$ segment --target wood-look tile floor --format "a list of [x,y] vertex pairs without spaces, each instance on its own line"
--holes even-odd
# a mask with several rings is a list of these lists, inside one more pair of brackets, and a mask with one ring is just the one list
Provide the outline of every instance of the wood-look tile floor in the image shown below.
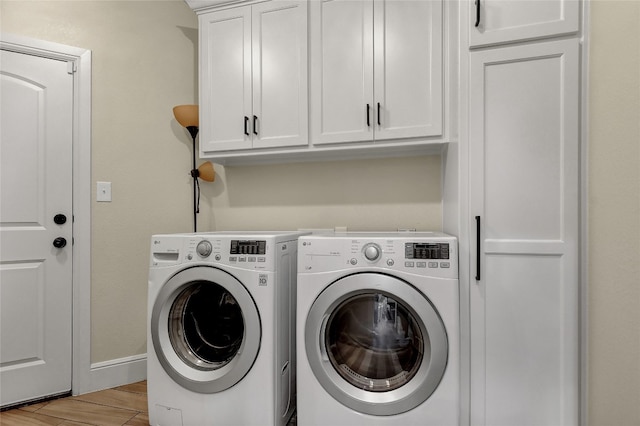
[[78,426],[83,425],[106,426],[149,426],[147,399],[147,381],[140,382],[105,390],[77,396],[73,396],[35,404],[0,412],[0,425],[5,426]]

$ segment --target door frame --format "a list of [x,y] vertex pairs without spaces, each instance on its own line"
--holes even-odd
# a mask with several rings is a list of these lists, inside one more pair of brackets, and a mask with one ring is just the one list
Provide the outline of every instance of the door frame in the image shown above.
[[74,68],[73,97],[73,127],[72,131],[73,169],[72,193],[73,201],[73,251],[72,284],[72,392],[75,395],[91,391],[91,327],[85,324],[91,324],[90,306],[91,276],[91,117],[91,50],[5,33],[0,33],[0,49],[14,52],[70,62]]

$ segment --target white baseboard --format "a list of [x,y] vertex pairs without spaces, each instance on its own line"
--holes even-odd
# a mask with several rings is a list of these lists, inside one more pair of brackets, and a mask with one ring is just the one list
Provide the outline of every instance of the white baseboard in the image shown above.
[[90,386],[84,393],[92,392],[115,387],[146,380],[147,374],[147,354],[142,354],[133,356],[117,359],[91,364],[90,377]]

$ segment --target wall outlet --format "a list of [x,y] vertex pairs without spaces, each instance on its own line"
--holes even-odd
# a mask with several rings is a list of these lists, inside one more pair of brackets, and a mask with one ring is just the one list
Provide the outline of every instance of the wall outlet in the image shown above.
[[112,197],[111,182],[97,182],[97,202],[112,202]]

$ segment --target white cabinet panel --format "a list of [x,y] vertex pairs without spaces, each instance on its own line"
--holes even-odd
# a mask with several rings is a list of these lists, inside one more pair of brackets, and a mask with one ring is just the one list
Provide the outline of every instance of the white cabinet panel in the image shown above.
[[470,11],[470,43],[472,47],[559,35],[573,33],[579,31],[579,0],[468,0]]
[[375,3],[374,15],[375,105],[376,110],[375,139],[382,139],[433,136],[442,134],[442,98],[443,88],[442,65],[442,3],[438,1],[385,1]]
[[253,19],[252,43],[253,61],[252,71],[253,79],[253,113],[257,118],[254,130],[253,148],[304,145],[308,142],[307,48],[306,3],[282,2],[260,3],[252,7]]
[[[327,143],[365,141],[373,139],[373,127],[367,125],[367,104],[370,112],[373,105],[373,3],[369,1],[355,1],[331,0],[329,1],[315,1],[310,4],[312,18],[311,43],[312,121],[312,138],[314,143]],[[369,114],[369,124],[372,119]]]
[[485,174],[484,178],[486,239],[562,239],[562,191],[564,135],[563,90],[564,83],[559,77],[563,74],[564,59],[559,56],[549,56],[509,62],[485,67],[484,79],[485,99],[484,107],[485,133]]
[[470,56],[469,190],[471,215],[480,221],[471,223],[471,229],[480,224],[480,239],[470,241],[472,265],[477,278],[470,286],[471,362],[471,424],[504,425],[577,424],[579,391],[579,318],[578,243],[579,41],[575,39],[473,52]]
[[442,1],[382,0],[361,1],[347,0],[326,0],[311,2],[311,46],[312,62],[311,75],[312,127],[312,143],[317,144],[343,143],[402,138],[437,136],[442,134],[443,61],[442,56]]
[[199,18],[200,35],[200,152],[203,157],[222,151],[237,151],[258,148],[303,145],[308,144],[307,5],[305,1],[283,1],[262,2],[263,3],[201,14]]
[[252,117],[251,95],[251,8],[236,8],[200,16],[200,148],[202,152],[221,150],[251,148],[251,138],[245,134],[244,129],[250,130],[250,123],[245,123],[245,116],[247,121]]
[[486,287],[485,300],[486,316],[485,320],[486,368],[485,398],[486,410],[485,425],[564,425],[577,424],[576,413],[571,411],[577,388],[577,383],[568,383],[566,377],[576,378],[578,365],[575,361],[577,341],[577,312],[572,305],[567,305],[567,300],[577,300],[578,295],[574,286],[566,285],[563,256],[540,256],[505,254],[496,254],[486,257],[486,277],[496,277]]

